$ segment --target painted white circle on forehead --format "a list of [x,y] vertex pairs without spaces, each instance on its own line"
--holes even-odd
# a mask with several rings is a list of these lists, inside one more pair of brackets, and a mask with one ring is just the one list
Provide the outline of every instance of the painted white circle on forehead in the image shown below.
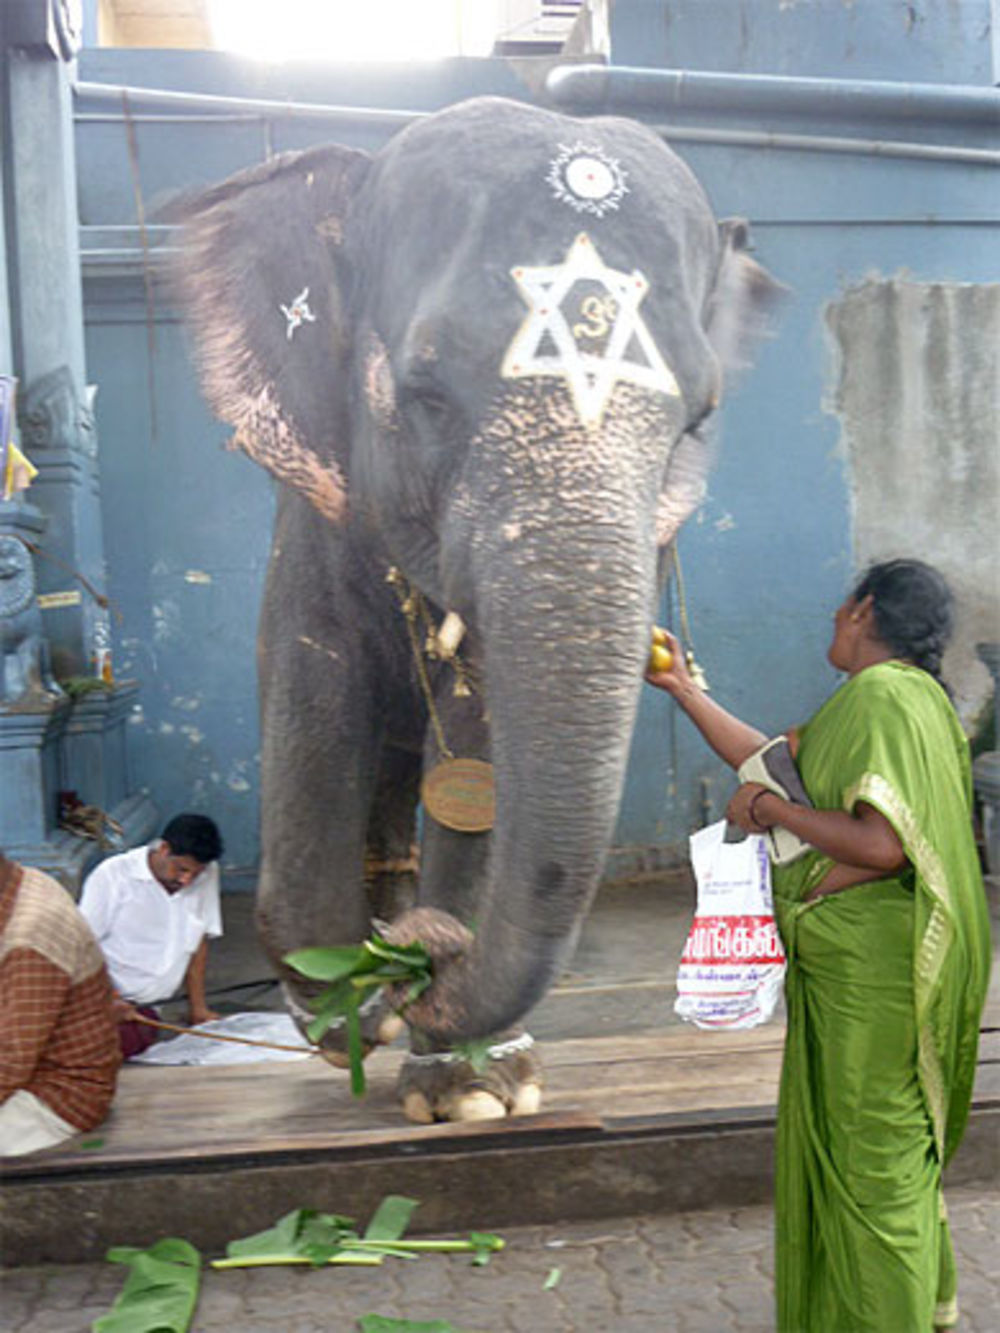
[[628,191],[626,176],[618,161],[608,155],[598,146],[579,142],[571,145],[560,145],[560,152],[550,163],[546,179],[555,197],[579,212],[588,212],[598,217],[618,207],[621,200]]
[[606,198],[616,187],[615,177],[608,165],[595,157],[581,156],[570,161],[565,170],[566,184],[574,193],[583,198],[595,200]]

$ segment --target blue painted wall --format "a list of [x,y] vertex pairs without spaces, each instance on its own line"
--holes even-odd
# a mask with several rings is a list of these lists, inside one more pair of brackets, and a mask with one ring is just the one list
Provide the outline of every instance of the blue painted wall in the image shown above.
[[[723,409],[720,455],[705,506],[681,538],[688,602],[698,652],[718,698],[770,732],[807,716],[835,683],[824,657],[832,613],[852,577],[850,487],[839,448],[840,424],[826,409],[835,365],[823,324],[826,305],[872,272],[932,281],[996,281],[996,171],[982,166],[678,141],[677,148],[704,182],[718,214],[750,218],[759,260],[791,288],[783,320]],[[230,869],[251,874],[256,857],[257,749],[253,638],[273,501],[271,482],[243,457],[222,452],[225,429],[210,419],[197,394],[181,331],[158,297],[153,360],[158,438],[151,438],[145,310],[137,247],[134,188],[123,123],[80,120],[77,133],[90,379],[101,386],[97,404],[110,590],[124,617],[116,648],[120,666],[143,681],[143,715],[134,726],[147,781],[164,811],[195,804],[216,813],[227,837]],[[653,64],[737,72],[990,84],[989,4],[802,3],[788,7],[706,0],[677,3],[617,3],[612,30],[615,64]],[[532,98],[513,70],[499,61],[454,61],[431,67],[270,69],[209,53],[84,51],[81,80],[337,104],[430,109],[481,91]],[[732,783],[664,697],[648,692],[642,707],[611,869],[623,872],[653,863],[707,815],[717,818]],[[215,180],[273,150],[335,138],[374,149],[384,132],[298,122],[137,123],[138,168],[148,208],[172,190]],[[980,126],[832,120],[819,112],[781,123],[703,108],[697,114],[675,110],[672,124],[989,145]]]
[[612,52],[615,63],[660,68],[679,68],[800,77],[847,78],[978,85],[994,83],[990,0],[782,0],[617,0],[611,7]]

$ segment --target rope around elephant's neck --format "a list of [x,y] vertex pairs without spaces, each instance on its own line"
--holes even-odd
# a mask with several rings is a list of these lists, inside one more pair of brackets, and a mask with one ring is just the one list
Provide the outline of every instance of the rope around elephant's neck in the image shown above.
[[681,636],[685,649],[685,657],[689,671],[696,684],[704,691],[708,692],[708,683],[703,669],[696,660],[688,613],[684,581],[681,567],[678,544],[675,538],[671,548],[673,571],[677,589],[678,614],[680,623]]
[[[433,656],[437,630],[422,594],[413,587],[397,567],[390,566],[385,580],[395,589],[404,618],[421,690],[424,697],[440,758],[451,761],[455,756],[447,743],[426,668],[425,656]],[[676,582],[681,635],[685,644],[688,666],[700,687],[707,689],[704,672],[695,659],[693,641],[687,609],[687,603],[678,547],[675,539],[671,548],[674,578]],[[456,652],[448,658],[456,676],[454,692],[457,697],[468,697],[474,690],[467,669]],[[419,643],[418,620],[423,625],[424,644]]]
[[688,617],[684,582],[676,538],[671,548],[672,556],[673,572],[677,587],[678,609],[681,631],[687,649],[693,652],[693,644]]
[[[390,567],[386,579],[395,589],[403,615],[421,689],[427,708],[440,758],[448,761],[455,757],[447,743],[426,668],[425,657],[433,655],[433,646],[436,636],[436,628],[422,594],[414,588],[396,567]],[[456,652],[448,660],[456,676],[454,690],[456,697],[467,697],[474,692],[467,668]],[[419,643],[418,620],[422,623],[424,634],[424,646]]]

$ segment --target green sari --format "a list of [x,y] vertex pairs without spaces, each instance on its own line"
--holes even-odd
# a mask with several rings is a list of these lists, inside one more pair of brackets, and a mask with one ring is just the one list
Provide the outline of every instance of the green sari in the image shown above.
[[969,1110],[991,954],[986,900],[971,828],[972,787],[968,746],[946,694],[927,672],[894,661],[867,668],[845,682],[801,731],[797,762],[806,788],[817,808],[851,811],[859,800],[871,804],[891,822],[910,860],[904,871],[810,902],[802,901],[833,865],[817,850],[774,872],[775,910],[789,960],[786,990],[788,1025],[778,1113],[776,1195],[776,1277],[779,1329],[784,1333],[922,1333],[957,1321],[955,1268],[941,1190],[941,1172],[962,1138]]

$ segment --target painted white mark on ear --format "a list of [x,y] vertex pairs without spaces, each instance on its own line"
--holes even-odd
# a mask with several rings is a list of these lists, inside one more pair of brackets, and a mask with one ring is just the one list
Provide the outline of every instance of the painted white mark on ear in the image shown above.
[[396,402],[395,386],[387,350],[376,334],[369,335],[368,348],[364,364],[364,393],[370,412],[381,429],[390,429],[395,425]]
[[289,307],[280,303],[280,308],[286,318],[287,324],[286,336],[288,340],[292,339],[295,330],[305,322],[316,322],[316,317],[311,311],[308,304],[309,288],[307,285],[293,301]]
[[662,357],[638,309],[650,286],[638,269],[629,274],[607,267],[586,232],[578,235],[560,264],[542,267],[516,267],[510,271],[530,311],[508,348],[501,367],[501,377],[513,379],[544,376],[564,378],[583,424],[598,426],[617,382],[625,381],[675,397],[682,396],[675,376]]
[[589,213],[599,218],[609,211],[617,209],[628,188],[626,181],[627,174],[621,167],[617,159],[611,157],[598,146],[577,142],[571,145],[559,145],[560,152],[550,163],[546,178],[556,199],[567,204],[579,213]]

